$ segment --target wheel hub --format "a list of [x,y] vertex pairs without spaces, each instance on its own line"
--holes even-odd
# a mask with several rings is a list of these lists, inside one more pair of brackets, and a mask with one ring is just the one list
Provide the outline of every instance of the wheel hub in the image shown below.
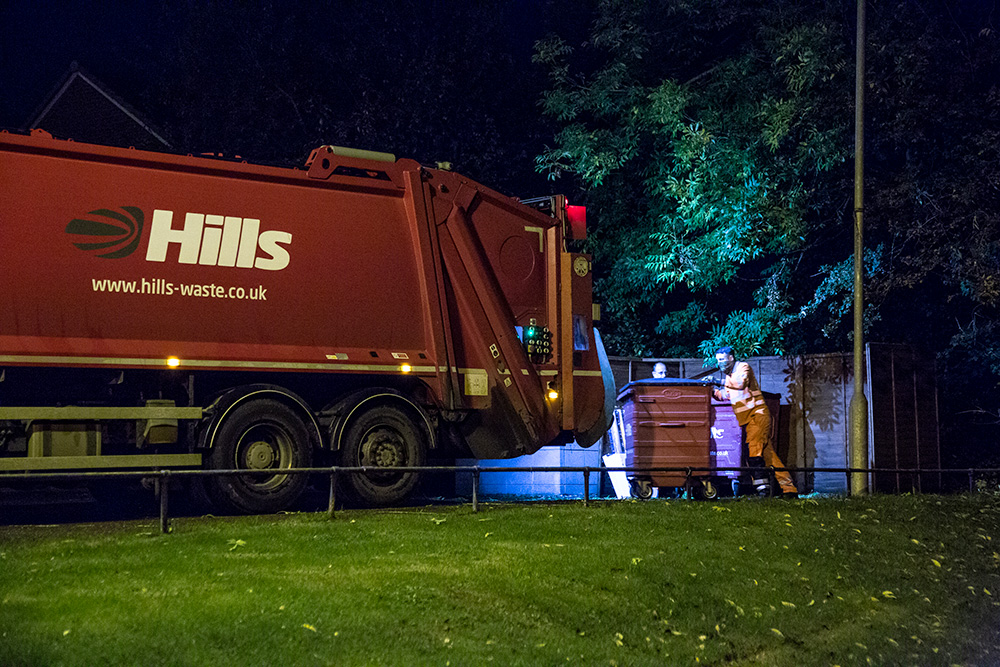
[[363,465],[373,465],[379,467],[391,467],[404,465],[402,445],[392,432],[382,429],[371,433],[363,448]]
[[275,460],[275,452],[273,447],[268,442],[260,441],[255,441],[248,446],[246,454],[246,467],[250,469],[266,469],[272,467]]

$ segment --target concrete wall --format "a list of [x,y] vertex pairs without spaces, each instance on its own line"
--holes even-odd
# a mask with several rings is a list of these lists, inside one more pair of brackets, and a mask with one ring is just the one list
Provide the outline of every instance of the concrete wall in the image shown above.
[[[486,495],[540,496],[562,497],[584,497],[583,472],[554,471],[550,472],[529,471],[512,471],[480,474],[480,493]],[[460,459],[455,464],[460,466],[503,467],[591,467],[597,469],[601,464],[601,447],[599,443],[589,448],[582,448],[574,442],[568,445],[543,447],[533,455],[501,460],[490,460]],[[471,474],[458,474],[456,481],[456,493],[460,495],[471,495],[472,489]],[[600,491],[600,475],[596,470],[590,477],[590,495],[598,498]]]

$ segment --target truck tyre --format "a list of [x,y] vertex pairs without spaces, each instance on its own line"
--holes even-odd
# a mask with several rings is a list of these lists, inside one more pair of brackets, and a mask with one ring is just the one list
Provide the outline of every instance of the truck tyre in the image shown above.
[[[345,433],[341,450],[341,466],[353,466],[386,467],[419,466],[424,465],[426,445],[421,431],[403,410],[390,405],[380,405],[364,412],[350,423]],[[346,475],[346,489],[352,497],[366,505],[383,506],[394,504],[403,500],[412,492],[419,480],[419,473],[385,472],[367,472]]]
[[312,463],[311,442],[305,424],[292,408],[274,399],[257,399],[238,405],[225,417],[218,430],[209,458],[209,464],[212,469],[242,469],[262,471],[251,475],[231,476],[213,476],[208,480],[207,489],[212,501],[222,510],[241,513],[271,513],[286,509],[298,499],[308,482],[306,475],[275,474],[279,469],[310,467]]

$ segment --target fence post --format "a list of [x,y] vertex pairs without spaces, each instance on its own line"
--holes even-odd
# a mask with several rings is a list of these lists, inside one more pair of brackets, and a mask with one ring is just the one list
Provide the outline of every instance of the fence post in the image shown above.
[[472,490],[472,510],[474,513],[478,512],[478,494],[480,471],[478,465],[473,469]]
[[691,486],[691,480],[692,470],[689,466],[684,473],[686,474],[684,487],[685,489],[685,497],[689,500],[693,499],[693,494]]
[[160,528],[162,534],[168,534],[170,531],[168,515],[168,506],[169,502],[168,493],[169,484],[168,479],[169,472],[165,470],[161,470],[156,478],[156,482],[160,503]]
[[336,468],[331,468],[330,475],[330,483],[328,505],[328,518],[332,520],[335,516],[336,491],[337,473]]
[[589,466],[585,466],[583,470],[584,484],[584,505],[585,507],[589,506],[589,488],[590,470]]
[[974,481],[974,469],[970,468],[968,472],[969,478],[969,492],[973,494],[975,490]]

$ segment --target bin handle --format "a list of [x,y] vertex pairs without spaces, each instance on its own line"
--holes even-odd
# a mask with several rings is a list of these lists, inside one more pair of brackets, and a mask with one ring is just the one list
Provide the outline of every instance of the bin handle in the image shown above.
[[652,426],[667,428],[681,428],[687,425],[683,422],[654,422],[644,421],[639,423],[640,426],[647,427],[654,427]]
[[637,401],[641,403],[655,403],[655,398],[651,397],[639,397],[638,396]]

